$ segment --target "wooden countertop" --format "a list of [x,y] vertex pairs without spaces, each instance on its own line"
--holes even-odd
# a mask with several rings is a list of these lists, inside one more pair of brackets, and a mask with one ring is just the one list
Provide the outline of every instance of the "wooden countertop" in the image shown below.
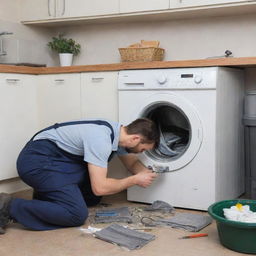
[[231,67],[238,67],[242,68],[249,67],[256,67],[256,57],[243,57],[237,58],[230,57],[226,58],[207,59],[191,60],[167,61],[140,62],[131,62],[108,64],[86,65],[63,67],[32,67],[20,66],[4,65],[0,65],[0,73],[10,73],[33,74],[49,74],[70,73],[89,72],[112,71],[126,70],[137,69],[147,69],[170,68],[200,67],[220,66]]

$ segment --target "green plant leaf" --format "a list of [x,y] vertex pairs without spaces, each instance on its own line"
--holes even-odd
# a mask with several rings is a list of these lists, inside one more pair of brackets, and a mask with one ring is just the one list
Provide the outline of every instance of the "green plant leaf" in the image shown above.
[[81,45],[75,42],[75,40],[66,38],[62,35],[64,34],[59,34],[58,37],[52,37],[52,41],[47,44],[50,49],[57,52],[58,53],[71,53],[75,55],[77,55],[79,54],[81,49]]

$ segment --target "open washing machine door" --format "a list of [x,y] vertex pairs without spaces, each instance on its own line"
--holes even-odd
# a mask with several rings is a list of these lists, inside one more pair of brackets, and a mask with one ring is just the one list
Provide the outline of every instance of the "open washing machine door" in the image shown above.
[[181,96],[173,93],[155,93],[144,100],[134,114],[133,120],[140,117],[146,117],[153,120],[158,125],[160,133],[160,142],[159,147],[153,150],[145,152],[139,156],[144,165],[150,167],[157,172],[168,172],[180,169],[190,163],[198,152],[202,143],[203,133],[202,125],[196,110],[193,105]]

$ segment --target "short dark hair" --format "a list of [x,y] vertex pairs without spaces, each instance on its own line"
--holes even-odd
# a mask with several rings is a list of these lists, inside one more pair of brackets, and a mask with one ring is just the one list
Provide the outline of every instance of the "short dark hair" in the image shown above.
[[127,134],[138,134],[142,136],[144,140],[143,139],[142,143],[147,143],[149,144],[154,143],[156,148],[159,145],[160,135],[159,131],[156,125],[151,119],[145,118],[139,118],[128,124],[130,125],[125,126]]

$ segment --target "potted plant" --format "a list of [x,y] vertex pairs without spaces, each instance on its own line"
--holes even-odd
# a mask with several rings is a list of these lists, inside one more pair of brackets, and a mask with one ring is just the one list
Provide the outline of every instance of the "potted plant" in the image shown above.
[[60,65],[63,66],[70,66],[72,65],[73,57],[74,55],[78,55],[80,52],[81,47],[80,44],[76,43],[75,40],[66,38],[62,35],[64,34],[59,34],[58,37],[52,37],[52,41],[47,44],[50,48],[50,49],[59,53],[60,61]]

